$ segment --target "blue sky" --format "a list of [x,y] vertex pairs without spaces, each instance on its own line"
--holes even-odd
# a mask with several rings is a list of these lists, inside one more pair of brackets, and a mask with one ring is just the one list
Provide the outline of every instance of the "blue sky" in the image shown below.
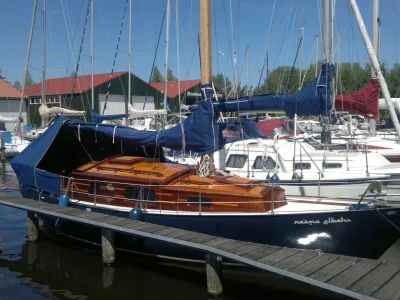
[[[229,0],[213,0],[213,73],[222,72],[232,78],[232,53],[236,50],[238,77],[241,72],[247,46],[249,49],[249,84],[254,84],[261,66],[265,43],[272,14],[273,18],[268,45],[270,69],[280,65],[292,65],[301,33],[300,29],[303,25],[305,29],[304,49],[302,60],[304,68],[315,61],[315,36],[320,34],[319,0],[277,0],[274,11],[274,0],[232,0],[232,29]],[[77,59],[87,5],[87,0],[47,0],[47,78],[62,77],[70,74],[74,69],[68,36],[71,40],[74,58]],[[0,67],[3,75],[11,82],[18,80],[22,81],[26,56],[33,5],[34,0],[2,0],[0,15]],[[158,34],[165,7],[166,0],[133,0],[133,54],[132,71],[147,81],[150,73]],[[125,0],[94,0],[95,8],[95,73],[105,73],[111,71]],[[180,80],[200,78],[199,58],[197,50],[197,35],[199,31],[199,0],[180,0],[179,8],[180,66]],[[340,46],[336,45],[340,52],[340,61],[348,61],[366,63],[368,58],[357,24],[347,0],[337,0],[335,35],[340,34]],[[382,33],[381,38],[381,60],[387,61],[391,65],[400,59],[399,39],[400,29],[397,29],[400,19],[399,0],[381,0]],[[31,57],[30,69],[35,81],[41,80],[42,50],[42,0],[39,0]],[[171,0],[169,65],[177,77],[176,10],[176,0]],[[128,70],[128,17],[126,15],[115,71]],[[90,74],[90,20],[82,52],[79,74]],[[368,30],[371,30],[371,0],[358,0],[359,6]],[[157,65],[164,73],[165,52],[165,24],[157,57]],[[246,67],[240,77],[242,82],[246,82]]]

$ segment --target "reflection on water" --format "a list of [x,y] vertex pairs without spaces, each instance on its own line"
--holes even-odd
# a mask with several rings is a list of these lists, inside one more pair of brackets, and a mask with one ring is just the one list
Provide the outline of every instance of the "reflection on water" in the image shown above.
[[[203,264],[196,266],[178,266],[169,262],[158,262],[146,260],[142,257],[124,257],[119,253],[119,258],[115,266],[104,266],[98,251],[69,244],[60,237],[50,237],[41,233],[40,240],[35,243],[28,242],[26,238],[27,227],[26,220],[26,212],[19,210],[0,206],[0,299],[74,299],[78,300],[89,299],[196,299],[202,300],[215,299],[206,293],[206,281]],[[227,300],[234,299],[297,299],[302,295],[288,292],[288,285],[284,285],[278,290],[274,290],[278,284],[271,278],[261,277],[253,272],[244,274],[244,270],[224,272],[224,287],[225,293],[217,299]],[[18,189],[18,183],[9,165],[6,173],[0,178],[0,192],[12,193]],[[269,283],[269,287],[265,288],[264,282]]]

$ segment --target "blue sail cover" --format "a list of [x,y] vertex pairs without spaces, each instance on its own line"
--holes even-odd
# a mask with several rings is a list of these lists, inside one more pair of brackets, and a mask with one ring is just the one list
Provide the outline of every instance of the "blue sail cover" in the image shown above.
[[96,113],[93,109],[91,109],[91,113],[92,117],[94,123],[99,124],[100,124],[104,121],[111,120],[115,120],[127,117],[129,116],[127,114],[123,114],[105,115],[100,115]]
[[256,111],[284,111],[289,118],[293,118],[295,113],[299,116],[322,115],[328,115],[331,109],[330,90],[330,84],[333,67],[327,64],[323,64],[320,76],[316,78],[307,86],[301,90],[295,93],[283,94],[275,94],[257,95],[242,97],[238,99],[230,99],[216,103],[214,101],[214,109],[216,113],[223,112]]
[[144,131],[122,126],[116,126],[109,124],[99,124],[70,120],[62,116],[58,117],[52,125],[41,135],[36,139],[20,154],[10,162],[21,184],[58,195],[61,193],[61,175],[67,175],[74,169],[92,160],[99,161],[118,154],[154,157],[163,157],[161,147],[166,147],[177,150],[184,149],[203,154],[212,154],[216,148],[214,130],[213,107],[210,99],[200,102],[195,112],[181,123],[170,129],[157,131]]

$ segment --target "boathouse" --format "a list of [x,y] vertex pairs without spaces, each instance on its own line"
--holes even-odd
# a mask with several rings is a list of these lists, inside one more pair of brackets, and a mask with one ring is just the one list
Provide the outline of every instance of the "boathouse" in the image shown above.
[[[21,91],[15,88],[3,79],[0,79],[0,115],[7,118],[14,118],[19,116],[19,112],[21,96]],[[22,112],[23,124],[26,124],[27,118],[26,113],[27,97],[25,97],[25,100],[22,106]],[[0,130],[13,130],[15,123],[5,123],[0,125]]]
[[[46,98],[45,102],[48,107],[58,106],[86,112],[86,121],[92,121],[90,111],[92,100],[91,79],[92,75],[83,75],[76,78],[75,88],[73,90],[74,77],[55,78],[46,80],[45,84],[46,90]],[[105,114],[118,114],[125,113],[125,102],[128,97],[128,86],[129,72],[114,72],[109,88],[110,78],[110,74],[94,74],[94,108],[97,113],[102,113],[107,94],[109,92]],[[162,95],[159,91],[137,76],[131,73],[132,91],[132,104],[134,108],[142,110],[145,97],[147,91],[146,109],[158,109],[162,108]],[[38,83],[33,85],[24,92],[29,96],[28,107],[28,114],[29,124],[39,126],[41,125],[41,118],[38,111],[41,104],[42,83]]]

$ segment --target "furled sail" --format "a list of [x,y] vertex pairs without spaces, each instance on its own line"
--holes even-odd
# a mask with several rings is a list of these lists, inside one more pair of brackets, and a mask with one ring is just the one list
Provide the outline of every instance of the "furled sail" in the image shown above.
[[374,78],[361,89],[357,92],[349,94],[340,94],[335,97],[335,106],[336,110],[346,111],[355,114],[361,115],[368,118],[377,119],[379,118],[379,95],[380,89],[378,80]]
[[238,99],[227,99],[226,101],[214,102],[214,109],[217,113],[222,112],[257,111],[284,111],[288,117],[293,118],[295,113],[299,116],[322,115],[326,115],[331,111],[330,88],[331,75],[334,71],[332,66],[328,64],[323,64],[320,75],[313,80],[310,84],[299,91],[295,93],[279,94],[273,94],[257,95],[241,97]]
[[129,103],[128,105],[129,119],[141,118],[146,117],[152,117],[156,116],[165,115],[166,114],[166,110],[162,109],[158,110],[137,110]]
[[79,111],[58,107],[53,107],[49,108],[46,104],[43,103],[39,108],[39,113],[42,118],[45,118],[54,117],[58,115],[71,116],[69,117],[76,116],[83,116],[85,115],[85,111]]
[[91,108],[91,112],[92,118],[94,123],[99,124],[100,124],[104,121],[111,121],[120,119],[124,118],[128,116],[127,114],[120,114],[106,115],[102,115],[98,114],[92,109]]
[[0,114],[0,122],[7,123],[18,122],[19,120],[19,118],[17,117],[9,117],[1,116]]

